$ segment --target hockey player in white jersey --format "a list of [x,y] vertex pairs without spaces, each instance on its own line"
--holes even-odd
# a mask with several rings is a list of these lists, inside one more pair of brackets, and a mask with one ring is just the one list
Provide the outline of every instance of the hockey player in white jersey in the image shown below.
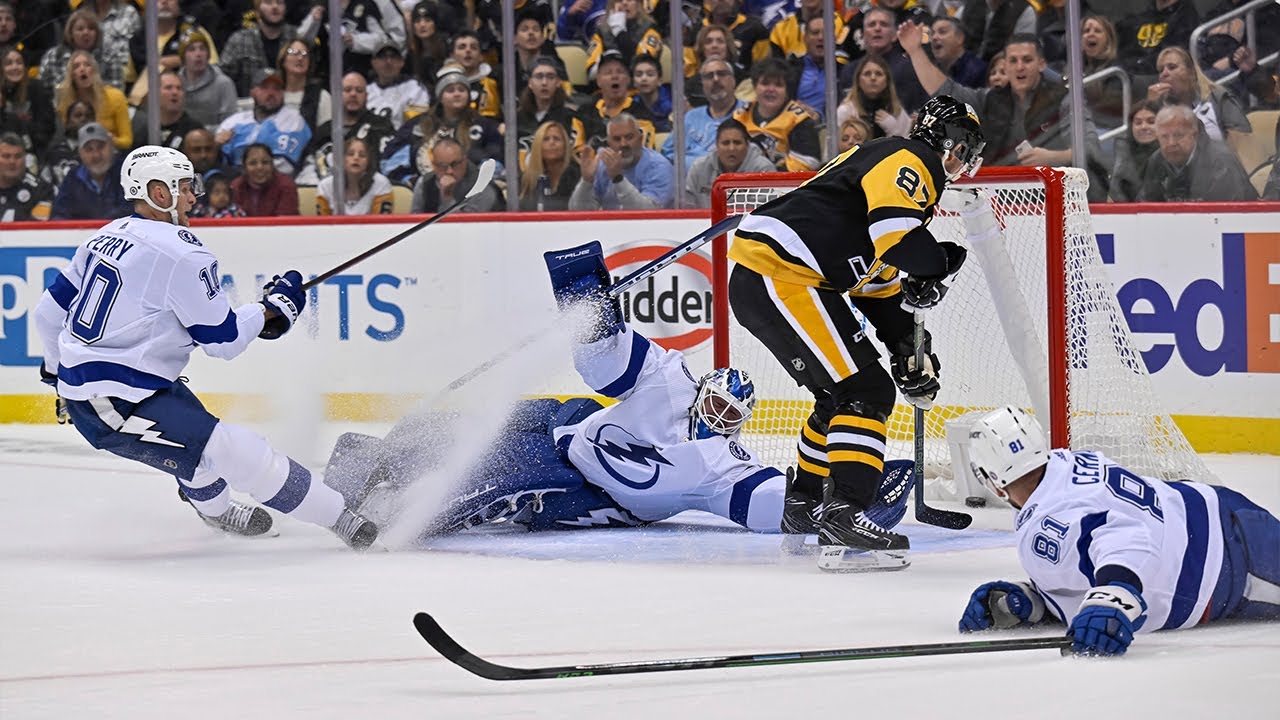
[[145,464],[178,478],[180,493],[210,525],[241,536],[268,533],[273,520],[265,510],[232,500],[230,488],[245,492],[272,509],[333,530],[349,547],[365,549],[376,539],[377,526],[346,508],[342,495],[313,479],[310,472],[248,429],[221,421],[207,411],[179,377],[196,346],[211,356],[229,360],[241,354],[255,337],[275,339],[289,331],[307,301],[298,271],[274,277],[261,300],[233,309],[219,286],[218,261],[188,227],[188,215],[201,188],[191,163],[180,151],[146,145],[131,152],[122,165],[124,196],[134,204],[135,214],[106,224],[78,247],[72,259],[42,296],[35,313],[44,351],[41,378],[57,389],[59,406],[92,446]]
[[[611,281],[599,242],[545,255],[558,305],[574,317],[589,316],[594,320],[573,348],[575,367],[590,388],[619,402],[606,407],[590,398],[528,400],[519,404],[487,455],[471,469],[449,503],[424,531],[432,535],[506,521],[534,530],[638,525],[663,520],[690,509],[713,513],[755,532],[780,533],[786,477],[782,470],[762,464],[741,441],[740,430],[750,417],[755,400],[753,386],[746,372],[724,367],[695,380],[686,367],[682,353],[663,349],[624,324],[618,302],[604,294]],[[407,422],[383,441],[348,434],[336,449],[324,479],[355,502],[363,499],[370,488],[381,485],[374,497],[395,492],[449,442],[447,419],[437,423]],[[903,518],[913,473],[911,461],[890,462],[870,512],[887,528]],[[397,506],[384,498],[365,508],[379,521]]]
[[1231,489],[1188,481],[1166,482],[1133,474],[1098,452],[1047,449],[1044,432],[1032,416],[1013,407],[988,412],[970,430],[970,458],[975,473],[1015,509],[1018,559],[1031,581],[987,583],[974,590],[959,624],[963,632],[1057,620],[1067,624],[1075,653],[1091,655],[1124,654],[1136,632],[1186,628],[1226,618],[1280,619],[1280,522],[1270,513]]

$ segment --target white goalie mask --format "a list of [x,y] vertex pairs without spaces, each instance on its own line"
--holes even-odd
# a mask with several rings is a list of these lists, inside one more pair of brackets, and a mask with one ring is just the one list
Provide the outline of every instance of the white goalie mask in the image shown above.
[[[150,145],[139,147],[128,154],[121,167],[121,181],[126,201],[142,200],[157,211],[168,213],[173,224],[180,224],[177,210],[181,181],[190,181],[192,192],[199,198],[203,193],[203,185],[191,162],[182,152],[168,147]],[[150,197],[148,186],[153,180],[163,183],[170,191],[171,201],[168,207],[159,207]]]
[[739,432],[749,419],[756,401],[753,383],[747,373],[733,368],[721,368],[704,375],[699,381],[699,390],[690,412],[691,426],[691,439],[704,439],[717,435],[731,436]]
[[1002,499],[1007,497],[1004,488],[1028,473],[1047,464],[1049,457],[1049,450],[1043,430],[1033,416],[1018,408],[1007,406],[987,413],[970,427],[969,440],[969,455],[971,467],[975,475],[983,480]]

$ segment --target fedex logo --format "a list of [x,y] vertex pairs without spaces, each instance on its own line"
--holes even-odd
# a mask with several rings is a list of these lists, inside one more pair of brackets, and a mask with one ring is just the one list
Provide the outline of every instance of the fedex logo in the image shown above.
[[28,313],[38,302],[44,290],[74,255],[75,247],[0,247],[0,365],[33,366],[39,364],[40,343],[34,322],[28,322]]
[[[1158,372],[1168,364],[1175,350],[1187,368],[1201,377],[1224,373],[1280,373],[1280,233],[1225,233],[1220,236],[1220,281],[1212,278],[1217,267],[1205,266],[1206,276],[1191,281],[1175,296],[1168,285],[1149,278],[1135,278],[1123,283],[1117,290],[1119,305],[1139,347],[1150,346],[1140,353],[1150,373]],[[1096,236],[1104,263],[1115,265],[1115,235],[1101,234]]]

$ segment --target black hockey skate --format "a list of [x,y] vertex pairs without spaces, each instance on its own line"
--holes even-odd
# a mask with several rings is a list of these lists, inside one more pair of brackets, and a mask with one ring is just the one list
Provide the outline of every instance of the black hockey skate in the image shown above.
[[[232,499],[226,512],[216,517],[203,514],[192,504],[199,517],[209,526],[227,533],[244,537],[273,536],[277,534],[272,532],[273,521],[271,515],[263,508],[244,504]],[[181,500],[190,504],[190,500],[180,488],[179,495]]]
[[368,550],[377,539],[378,531],[376,524],[364,517],[348,509],[344,508],[336,523],[330,529],[351,548],[358,551]]
[[806,536],[818,534],[822,509],[821,500],[795,487],[796,470],[790,466],[787,470],[786,489],[780,527],[783,534],[781,548],[784,553],[790,555],[808,555],[818,551],[815,545],[806,545]]
[[909,540],[906,536],[888,531],[867,518],[864,512],[837,498],[828,502],[818,533],[820,552],[818,563],[820,569],[830,572],[858,572],[905,569],[911,563],[907,557],[910,546]]

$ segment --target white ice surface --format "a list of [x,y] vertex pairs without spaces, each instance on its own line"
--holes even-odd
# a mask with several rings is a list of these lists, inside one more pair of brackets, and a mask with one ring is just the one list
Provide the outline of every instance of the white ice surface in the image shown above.
[[[994,509],[977,513],[982,532],[956,533],[905,525],[919,549],[906,572],[843,576],[821,575],[810,562],[778,557],[775,539],[709,527],[694,518],[646,531],[594,531],[568,536],[470,538],[441,543],[438,550],[354,556],[323,530],[277,516],[280,537],[254,541],[217,536],[177,501],[172,479],[93,450],[70,427],[2,425],[0,434],[0,719],[38,718],[221,718],[765,718],[771,720],[818,718],[1280,718],[1280,625],[1226,625],[1138,637],[1128,656],[1116,661],[1066,660],[1053,651],[868,661],[495,684],[470,675],[439,657],[418,638],[409,621],[416,610],[430,610],[463,645],[489,659],[515,665],[582,663],[963,640],[955,624],[972,587],[990,579],[1022,577],[1009,544],[1010,515]],[[1276,513],[1280,508],[1280,457],[1211,457],[1218,475]]]

